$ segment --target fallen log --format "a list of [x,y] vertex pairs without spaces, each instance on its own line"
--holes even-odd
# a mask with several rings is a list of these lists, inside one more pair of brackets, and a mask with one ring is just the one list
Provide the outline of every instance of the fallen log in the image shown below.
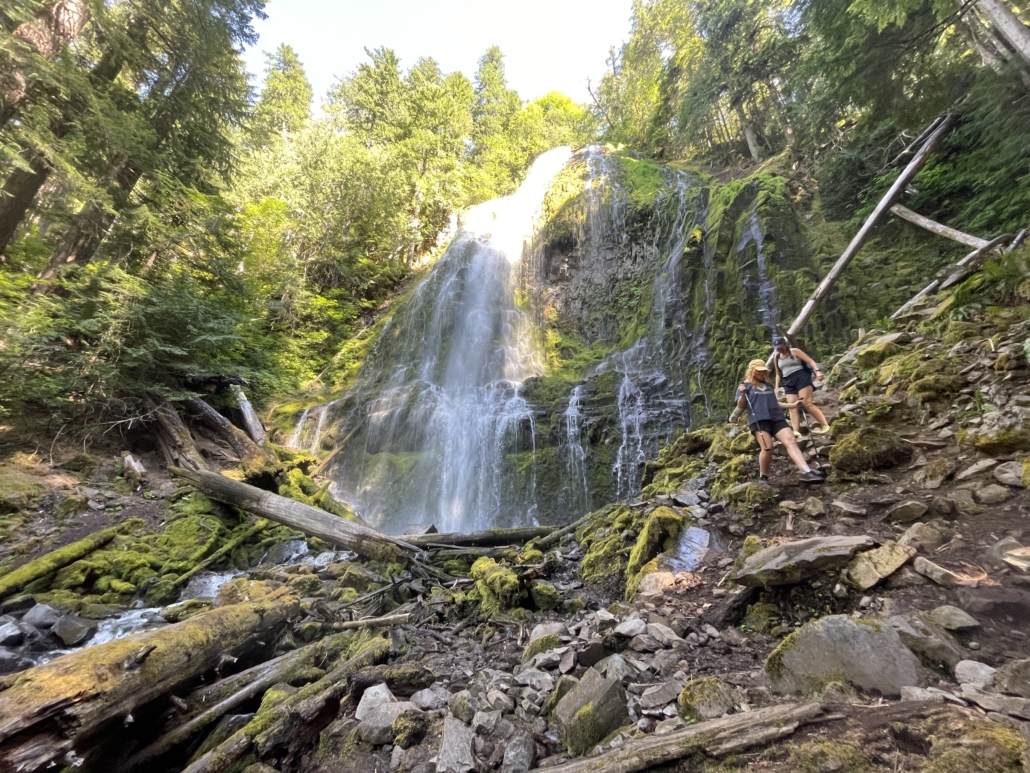
[[602,754],[570,762],[550,768],[551,773],[633,773],[675,761],[694,753],[703,752],[711,756],[723,756],[789,736],[801,725],[819,715],[822,710],[820,702],[803,704],[791,704],[768,707],[700,723],[665,735],[650,735],[640,739],[628,741],[620,747]]
[[547,536],[554,531],[556,527],[525,527],[508,529],[495,529],[469,533],[438,533],[415,535],[405,535],[404,540],[410,544],[419,547],[451,547],[455,546],[488,547],[523,544],[533,539]]
[[329,626],[332,630],[337,631],[352,630],[367,627],[371,628],[382,627],[389,627],[393,625],[400,625],[408,622],[410,615],[406,613],[379,617],[361,619],[343,622],[334,623]]
[[240,386],[233,383],[231,390],[236,398],[242,414],[245,427],[251,439],[259,446],[265,449],[269,448],[267,437],[259,417]]
[[168,459],[177,466],[194,470],[208,470],[208,465],[196,447],[192,437],[173,406],[167,402],[158,407],[148,400],[148,405],[150,412],[157,420],[160,428],[159,439],[163,441],[162,449]]
[[973,248],[978,249],[987,245],[988,240],[959,231],[925,217],[899,204],[895,204],[890,209],[891,213],[932,233]]
[[195,575],[206,568],[219,558],[229,554],[239,546],[258,533],[268,527],[268,521],[262,518],[252,527],[237,537],[231,540],[218,550],[173,581],[173,585],[177,587],[184,585]]
[[31,771],[75,760],[110,723],[121,720],[149,702],[172,691],[218,666],[226,655],[239,655],[282,628],[290,618],[299,613],[299,598],[285,587],[258,601],[217,608],[177,624],[72,652],[48,663],[8,677],[6,689],[0,693],[0,769]]
[[170,472],[189,481],[201,492],[214,499],[240,508],[327,541],[376,561],[391,562],[407,562],[417,552],[414,546],[322,510],[223,476],[213,472],[192,470],[170,467]]
[[542,550],[546,550],[556,544],[566,535],[574,532],[587,523],[593,514],[587,514],[572,523],[553,532],[537,541],[534,546],[538,549]]
[[303,688],[272,709],[270,718],[261,713],[230,738],[189,765],[182,773],[226,773],[251,752],[260,760],[274,750],[288,744],[292,750],[300,748],[315,736],[336,717],[341,699],[349,693],[348,677],[362,668],[386,660],[391,645],[388,639],[375,639],[361,652],[316,682]]
[[278,458],[267,446],[263,447],[251,439],[247,433],[237,427],[225,417],[200,398],[192,398],[185,401],[185,405],[230,445],[236,453],[246,476],[251,479],[264,473],[275,475],[281,471],[281,465]]
[[950,274],[940,285],[938,289],[942,291],[957,284],[977,270],[992,250],[1010,244],[1016,237],[1012,234],[1002,234],[969,254],[951,268],[941,272]]
[[73,563],[110,542],[118,534],[144,525],[140,519],[131,519],[115,527],[105,529],[43,555],[13,570],[0,578],[0,599],[22,590],[27,585]]

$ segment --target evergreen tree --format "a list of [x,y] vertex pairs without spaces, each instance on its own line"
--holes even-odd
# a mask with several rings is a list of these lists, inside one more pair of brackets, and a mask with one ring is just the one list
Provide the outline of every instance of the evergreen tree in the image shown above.
[[249,127],[255,141],[259,144],[265,144],[274,136],[283,136],[299,132],[309,120],[311,113],[312,88],[296,53],[292,47],[283,44],[272,54],[266,54],[266,65],[264,86]]

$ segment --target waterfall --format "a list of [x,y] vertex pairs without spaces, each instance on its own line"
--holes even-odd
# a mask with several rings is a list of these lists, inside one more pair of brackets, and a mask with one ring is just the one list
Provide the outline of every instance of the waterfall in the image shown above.
[[546,152],[534,164],[521,188],[512,196],[481,205],[468,212],[447,251],[389,321],[345,400],[348,406],[339,436],[350,438],[334,463],[333,474],[336,495],[353,504],[371,524],[396,532],[412,524],[435,525],[440,531],[467,531],[497,526],[516,516],[520,523],[535,522],[535,422],[533,410],[519,393],[523,380],[544,373],[538,333],[530,316],[516,301],[516,271],[526,239],[531,238],[544,196],[554,176],[567,162],[572,152],[566,148]]
[[564,461],[564,487],[566,503],[571,512],[587,512],[591,507],[590,488],[587,475],[587,449],[583,423],[583,402],[585,390],[583,385],[576,385],[570,395],[568,405],[563,415],[565,430],[561,448]]

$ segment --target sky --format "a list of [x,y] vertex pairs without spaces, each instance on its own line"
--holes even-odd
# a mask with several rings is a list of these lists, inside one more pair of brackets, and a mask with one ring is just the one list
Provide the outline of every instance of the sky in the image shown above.
[[579,102],[588,102],[587,78],[596,84],[604,72],[609,49],[628,38],[632,0],[507,0],[503,3],[468,0],[269,0],[266,7],[267,19],[254,23],[261,39],[246,52],[245,59],[259,89],[264,68],[264,51],[272,52],[284,42],[296,49],[314,89],[316,106],[338,77],[349,75],[366,57],[363,49],[384,46],[395,50],[405,70],[425,55],[435,58],[445,73],[459,69],[472,80],[480,57],[490,45],[499,45],[504,54],[508,81],[524,100],[531,100],[557,90]]

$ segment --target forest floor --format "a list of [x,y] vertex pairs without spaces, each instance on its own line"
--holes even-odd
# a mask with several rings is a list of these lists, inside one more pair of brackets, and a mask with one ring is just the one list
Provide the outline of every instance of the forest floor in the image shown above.
[[[833,422],[833,433],[802,439],[810,458],[829,475],[825,485],[805,485],[779,448],[768,488],[756,483],[756,447],[741,424],[685,433],[645,469],[645,497],[591,514],[549,543],[429,548],[418,558],[458,579],[439,583],[401,565],[370,561],[276,525],[257,529],[250,514],[213,503],[167,472],[158,448],[139,434],[85,452],[59,443],[10,453],[0,464],[0,561],[0,771],[70,764],[83,771],[156,770],[343,773],[371,771],[689,771],[1013,773],[1030,771],[1030,478],[1030,374],[1022,344],[1030,335],[1024,307],[992,310],[971,321],[931,324],[936,310],[927,306],[900,332],[871,331],[835,360],[830,382],[815,398]],[[111,527],[120,531],[102,545],[13,590],[2,585],[18,570]],[[181,674],[155,676],[154,642],[177,642],[178,631],[209,636],[189,643]],[[235,474],[233,451],[194,427],[199,449],[212,468]],[[103,704],[127,678],[118,666],[99,688],[81,686],[107,670],[107,650],[135,681],[137,694]],[[227,627],[226,615],[245,606],[260,611],[244,636]],[[133,476],[122,458],[126,451],[146,467],[144,477]],[[348,621],[408,615],[351,630]],[[130,641],[140,652],[113,651],[120,641]]]

